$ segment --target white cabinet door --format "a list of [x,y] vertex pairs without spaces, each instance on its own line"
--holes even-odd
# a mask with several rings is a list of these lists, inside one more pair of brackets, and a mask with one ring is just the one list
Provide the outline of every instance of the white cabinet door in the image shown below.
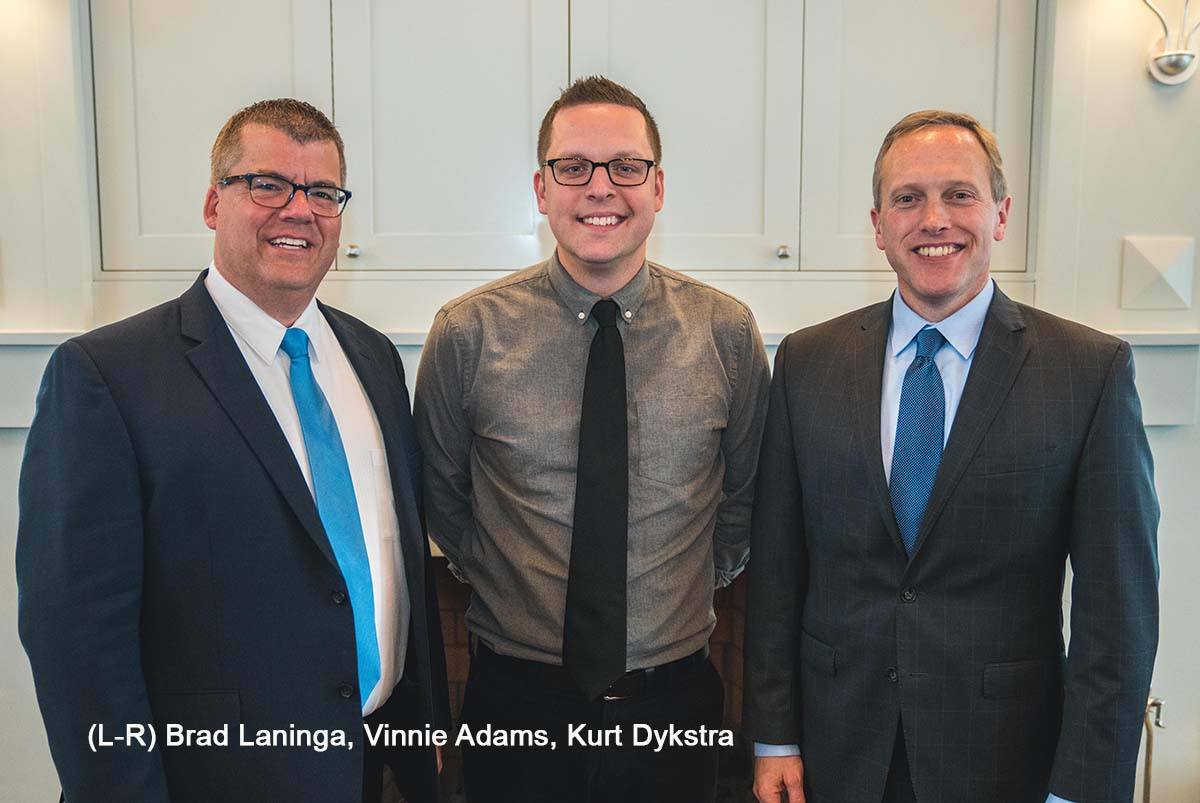
[[211,234],[202,221],[202,200],[209,181],[209,153],[214,139],[224,121],[242,106],[263,98],[290,96],[306,100],[331,112],[329,0],[205,0],[91,0],[91,12],[96,130],[103,270],[108,271],[141,270],[198,270],[212,259]]
[[875,247],[868,216],[872,204],[871,179],[875,155],[886,131],[905,114],[918,109],[939,108],[970,113],[997,134],[1014,203],[1005,241],[993,250],[993,270],[1025,269],[1028,222],[1036,15],[1037,0],[908,0],[899,3],[874,0],[808,0],[806,5],[804,59],[803,160],[804,172],[801,200],[801,268],[807,270],[867,270],[888,268],[882,253]]
[[348,187],[354,194],[344,215],[342,243],[357,245],[358,257],[339,259],[339,269],[510,269],[532,264],[548,254],[553,243],[533,200],[532,177],[536,167],[536,138],[541,116],[567,81],[567,4],[565,0],[444,0],[437,2],[406,0],[333,0],[333,51],[336,122],[345,140],[349,167]]
[[[571,78],[600,73],[628,86],[646,102],[662,133],[666,192],[664,209],[658,217],[649,250],[650,258],[679,269],[796,269],[799,221],[802,0],[571,0]],[[780,245],[787,247],[788,258],[776,256]]]

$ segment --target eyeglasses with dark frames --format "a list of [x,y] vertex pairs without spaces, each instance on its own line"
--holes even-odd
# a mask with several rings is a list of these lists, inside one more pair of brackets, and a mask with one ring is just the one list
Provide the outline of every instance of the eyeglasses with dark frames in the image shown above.
[[252,202],[261,206],[272,208],[282,208],[290,204],[296,192],[300,191],[305,194],[310,210],[316,215],[326,217],[337,217],[341,215],[352,193],[347,190],[331,185],[312,185],[298,184],[275,174],[247,173],[228,176],[217,181],[218,185],[227,186],[242,181],[246,182]]
[[620,158],[602,162],[597,162],[576,157],[564,157],[547,160],[543,165],[550,168],[555,181],[560,185],[577,186],[587,185],[591,180],[596,168],[603,167],[607,172],[610,182],[616,186],[631,187],[643,185],[647,180],[656,161],[637,158]]

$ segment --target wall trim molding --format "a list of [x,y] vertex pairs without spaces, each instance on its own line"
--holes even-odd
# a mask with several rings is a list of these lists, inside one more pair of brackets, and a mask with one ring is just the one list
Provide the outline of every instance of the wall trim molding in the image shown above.
[[[1147,427],[1195,425],[1200,366],[1200,330],[1188,331],[1136,331],[1111,333],[1134,346],[1138,390],[1142,401],[1144,420]],[[33,417],[36,395],[46,363],[54,349],[68,339],[82,333],[74,330],[1,330],[0,335],[0,429],[29,427]],[[399,350],[406,366],[410,394],[413,388],[418,360],[427,332],[419,330],[384,330],[386,334]],[[788,333],[780,331],[763,331],[763,339],[768,350],[773,351]]]
[[[1117,331],[1109,333],[1137,347],[1180,346],[1200,346],[1200,330],[1183,331],[1150,330],[1146,331]],[[57,346],[73,337],[83,334],[85,330],[0,330],[0,350],[6,347]],[[422,347],[429,331],[405,329],[401,330],[381,330],[398,347]],[[762,335],[765,346],[776,347],[791,332],[763,331]]]
[[56,346],[73,337],[83,334],[85,330],[0,330],[0,347],[25,346]]

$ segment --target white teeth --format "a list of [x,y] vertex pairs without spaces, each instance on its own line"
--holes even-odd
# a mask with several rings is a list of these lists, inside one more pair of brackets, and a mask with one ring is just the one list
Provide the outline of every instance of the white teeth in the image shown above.
[[286,247],[307,248],[309,244],[306,240],[286,237],[278,237],[268,241],[273,245]]
[[955,245],[945,245],[947,246],[927,247],[921,247],[916,250],[919,255],[927,257],[938,257],[947,256],[959,250],[959,247]]
[[608,226],[615,225],[620,219],[616,216],[606,216],[604,217],[586,217],[582,219],[585,224],[599,226]]

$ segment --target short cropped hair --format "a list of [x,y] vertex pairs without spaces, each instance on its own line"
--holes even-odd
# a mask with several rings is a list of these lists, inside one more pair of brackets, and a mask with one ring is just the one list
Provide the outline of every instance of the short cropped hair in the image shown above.
[[873,197],[875,210],[881,209],[882,171],[883,159],[899,137],[927,127],[945,125],[956,126],[970,131],[982,147],[987,157],[991,192],[994,201],[998,202],[1007,196],[1007,185],[1003,170],[1002,161],[997,142],[993,133],[981,125],[978,120],[967,114],[935,109],[918,111],[908,114],[893,126],[884,138],[874,164],[873,179]]
[[219,132],[212,148],[210,162],[212,184],[225,177],[242,156],[241,130],[248,124],[259,124],[279,130],[299,144],[327,141],[334,142],[338,153],[341,183],[345,183],[346,171],[343,139],[327,116],[314,106],[306,102],[290,98],[261,100],[246,107],[231,116]]
[[554,118],[559,111],[565,108],[593,104],[610,104],[632,108],[640,112],[644,119],[653,158],[656,163],[661,163],[661,141],[657,124],[641,99],[627,88],[602,76],[594,75],[581,78],[570,85],[548,109],[540,125],[537,148],[538,163],[542,166],[547,158]]

